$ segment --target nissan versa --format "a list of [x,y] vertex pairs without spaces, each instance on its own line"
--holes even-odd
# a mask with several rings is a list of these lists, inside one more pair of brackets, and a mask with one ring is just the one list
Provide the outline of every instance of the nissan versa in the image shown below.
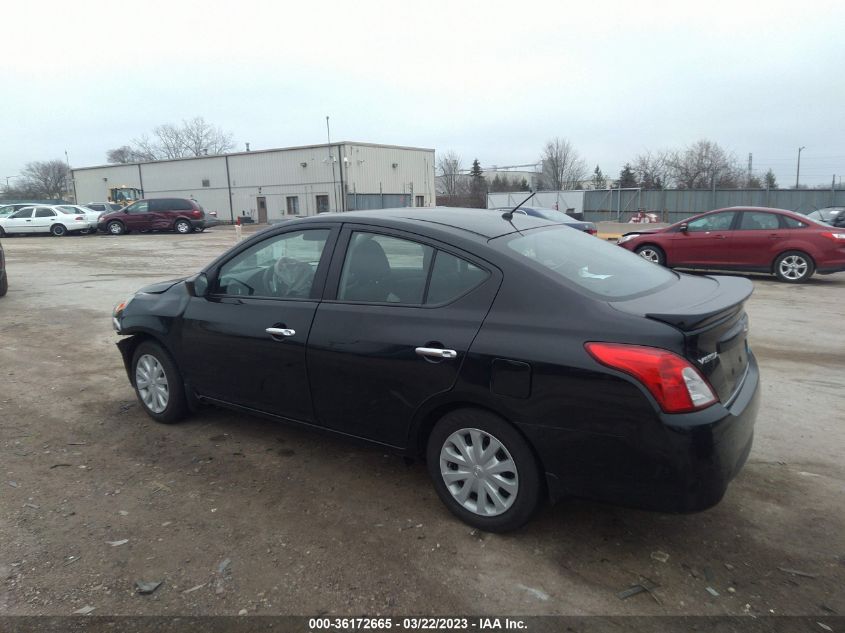
[[191,278],[149,285],[115,307],[113,322],[129,378],[146,413],[160,422],[172,424],[204,402],[363,439],[407,455],[424,457],[438,496],[453,513],[472,526],[491,531],[511,531],[527,521],[543,499],[577,496],[666,511],[699,511],[717,503],[749,454],[758,406],[759,370],[746,341],[749,323],[743,306],[753,290],[748,279],[686,275],[656,266],[630,252],[546,219],[481,210],[409,208],[324,215],[287,221],[244,240]]

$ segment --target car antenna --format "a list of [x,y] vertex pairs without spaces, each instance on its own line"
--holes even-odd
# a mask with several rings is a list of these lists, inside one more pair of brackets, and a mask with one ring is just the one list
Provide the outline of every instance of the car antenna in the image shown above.
[[513,213],[521,207],[537,194],[535,190],[526,198],[515,207],[512,209],[503,213],[501,217],[510,223],[512,223]]

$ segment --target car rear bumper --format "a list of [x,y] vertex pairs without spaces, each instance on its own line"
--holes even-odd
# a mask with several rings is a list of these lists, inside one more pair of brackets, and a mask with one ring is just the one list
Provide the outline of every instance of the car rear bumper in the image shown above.
[[[636,437],[620,437],[608,435],[586,437],[561,430],[554,434],[546,427],[538,434],[538,426],[523,429],[532,441],[547,472],[548,487],[552,500],[567,496],[575,496],[665,512],[695,512],[711,507],[721,500],[731,479],[741,470],[750,452],[753,440],[753,429],[759,407],[759,370],[753,354],[749,353],[748,371],[742,385],[728,405],[719,403],[699,412],[673,415],[661,414],[654,420],[644,420],[642,430]],[[578,443],[574,451],[572,442]]]

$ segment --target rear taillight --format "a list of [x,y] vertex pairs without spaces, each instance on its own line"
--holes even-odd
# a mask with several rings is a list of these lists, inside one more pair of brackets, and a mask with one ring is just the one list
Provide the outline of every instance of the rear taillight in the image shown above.
[[203,217],[201,215],[201,211],[197,210],[193,210],[191,213],[192,217],[197,218]]
[[837,242],[845,242],[845,233],[841,232],[828,232],[826,231],[821,233],[821,235],[829,239],[833,240]]
[[715,403],[717,399],[712,389],[705,379],[687,360],[672,352],[662,349],[642,346],[611,343],[590,342],[584,345],[588,353],[601,364],[632,376],[644,385],[655,399],[662,410],[667,413],[680,413],[693,411],[705,408]]

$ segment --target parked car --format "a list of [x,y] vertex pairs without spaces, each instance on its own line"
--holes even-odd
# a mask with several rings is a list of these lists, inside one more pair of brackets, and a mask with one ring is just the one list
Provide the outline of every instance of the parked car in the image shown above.
[[89,223],[81,213],[73,213],[58,206],[35,205],[24,207],[9,215],[0,219],[0,238],[5,235],[49,233],[59,237],[75,232],[87,232],[90,228]]
[[[593,235],[597,235],[597,228],[595,223],[578,220],[563,212],[555,209],[551,209],[534,207],[521,207],[514,212],[515,215],[524,215],[541,218],[570,226],[570,227]],[[511,211],[511,208],[498,208],[493,210],[501,213]]]
[[762,272],[773,274],[781,281],[792,283],[806,282],[815,272],[823,274],[845,271],[845,233],[796,213],[787,210],[757,207],[732,207],[707,212],[663,228],[625,233],[618,241],[619,245],[655,263],[671,267],[698,269]]
[[743,306],[753,287],[743,278],[691,276],[667,270],[560,223],[520,214],[508,220],[472,209],[403,209],[320,215],[276,224],[233,247],[191,278],[149,285],[116,306],[112,318],[128,375],[143,409],[157,422],[175,423],[204,402],[368,441],[382,448],[425,459],[438,496],[457,517],[483,530],[506,531],[524,524],[544,497],[580,496],[668,511],[697,511],[717,503],[749,454],[758,403],[758,367],[746,341],[749,324]]
[[101,213],[93,210],[85,206],[77,205],[58,205],[58,208],[69,213],[74,214],[82,215],[85,219],[89,226],[87,230],[83,231],[85,233],[97,233],[97,228],[98,220]]
[[3,251],[2,243],[0,243],[0,297],[5,296],[8,290],[8,278],[6,270],[4,249]]
[[108,202],[89,202],[82,206],[86,207],[101,214],[109,212],[121,211],[124,207],[118,203]]
[[0,206],[0,218],[7,217],[18,210],[25,207],[29,206],[33,206],[33,203],[14,203],[11,204]]
[[806,217],[840,228],[845,227],[845,207],[827,207],[808,213]]
[[205,211],[195,200],[178,198],[153,198],[140,200],[120,210],[103,214],[98,221],[98,230],[114,235],[119,235],[133,231],[174,231],[184,234],[205,229]]

